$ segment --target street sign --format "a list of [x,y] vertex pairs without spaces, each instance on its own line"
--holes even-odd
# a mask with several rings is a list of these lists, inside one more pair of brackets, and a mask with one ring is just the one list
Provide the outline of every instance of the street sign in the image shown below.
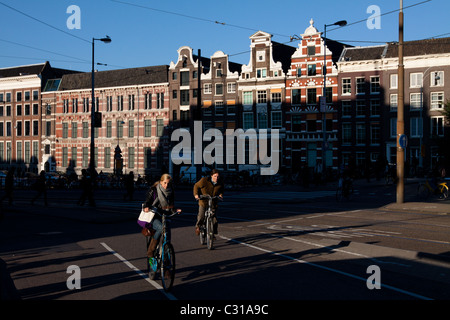
[[405,149],[407,146],[408,140],[406,135],[405,134],[401,134],[399,137],[399,146],[403,149]]

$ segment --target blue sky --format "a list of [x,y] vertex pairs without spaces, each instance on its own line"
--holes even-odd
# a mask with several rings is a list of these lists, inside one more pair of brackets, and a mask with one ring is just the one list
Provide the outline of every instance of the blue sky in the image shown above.
[[[95,60],[109,65],[95,67],[100,70],[168,64],[177,59],[177,50],[182,46],[191,46],[195,52],[200,48],[203,56],[209,57],[219,50],[229,55],[231,61],[245,64],[249,62],[249,37],[259,29],[274,35],[272,40],[298,47],[298,41],[289,42],[290,36],[302,34],[308,26],[311,17],[318,31],[323,31],[324,24],[331,24],[339,20],[347,20],[348,26],[341,28],[327,27],[327,37],[354,45],[364,46],[375,45],[390,41],[398,41],[398,11],[401,0],[316,0],[312,1],[296,0],[221,0],[194,0],[188,1],[174,0],[160,1],[125,0],[0,0],[0,68],[39,63],[47,60],[55,67],[84,71],[91,71],[91,42],[93,37],[100,38],[109,35],[112,41],[109,45],[96,41],[95,48]],[[448,18],[450,10],[450,0],[404,0],[404,41],[446,36],[450,38],[450,25]],[[367,27],[367,20],[377,12],[367,12],[369,6],[376,6],[382,15],[378,20],[371,20],[376,29]],[[79,16],[67,10],[73,4],[80,9]],[[68,19],[74,26],[79,22],[80,29],[68,29]]]

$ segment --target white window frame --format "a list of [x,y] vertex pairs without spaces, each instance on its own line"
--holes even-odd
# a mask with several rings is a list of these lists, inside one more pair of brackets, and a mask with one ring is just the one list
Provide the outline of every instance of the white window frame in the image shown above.
[[422,87],[423,83],[423,73],[419,72],[420,73],[411,73],[410,76],[410,88],[418,88]]

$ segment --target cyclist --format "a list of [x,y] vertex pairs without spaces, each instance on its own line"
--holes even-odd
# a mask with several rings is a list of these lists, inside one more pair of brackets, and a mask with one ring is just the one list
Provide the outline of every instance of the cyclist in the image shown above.
[[[195,231],[196,235],[200,235],[200,226],[203,224],[206,210],[208,205],[208,200],[204,199],[199,199],[199,195],[210,195],[211,197],[218,196],[222,199],[224,190],[223,184],[219,176],[219,171],[214,168],[211,172],[209,177],[204,177],[199,180],[194,186],[193,191],[195,199],[199,201],[199,208],[196,225]],[[213,224],[214,234],[217,234],[218,228],[217,213],[216,215],[218,204],[217,200],[214,200],[212,209],[214,213]]]
[[[180,214],[181,209],[174,210],[174,193],[172,183],[172,177],[168,174],[163,174],[159,181],[155,182],[149,189],[146,196],[146,199],[143,206],[144,211],[148,212],[150,207],[152,206],[162,210],[171,211],[173,214],[176,210]],[[149,260],[151,266],[154,262],[154,252],[157,245],[162,232],[162,224],[159,216],[155,214],[155,216],[149,225],[144,226],[155,231],[151,239],[147,252],[147,256]]]

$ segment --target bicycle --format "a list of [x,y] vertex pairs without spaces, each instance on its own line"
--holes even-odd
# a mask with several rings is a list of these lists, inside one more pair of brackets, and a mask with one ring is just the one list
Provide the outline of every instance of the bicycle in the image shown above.
[[449,194],[449,189],[447,185],[447,182],[435,183],[434,181],[430,182],[427,178],[426,181],[418,184],[418,197],[422,200],[426,200],[431,194],[436,195],[437,195],[440,200],[444,200],[448,198]]
[[336,191],[336,198],[338,202],[342,201],[344,197],[349,201],[353,194],[353,183],[351,178],[347,178],[341,177],[338,183],[338,187]]
[[198,199],[208,199],[208,207],[205,212],[205,216],[203,224],[199,226],[200,232],[200,243],[203,245],[207,244],[207,248],[212,251],[213,245],[215,239],[214,234],[214,230],[213,221],[214,213],[212,209],[212,204],[213,200],[218,199],[223,199],[218,196],[211,197],[210,195],[201,195]]
[[[162,233],[158,244],[155,250],[155,257],[156,263],[151,267],[148,257],[146,260],[147,266],[147,271],[151,280],[155,280],[159,270],[161,277],[162,286],[166,292],[170,291],[173,285],[175,274],[175,252],[173,246],[170,241],[170,230],[167,225],[167,219],[180,213],[177,212],[169,214],[155,207],[151,207],[150,209],[161,217],[162,227]],[[148,248],[152,237],[147,235],[146,240],[147,250]]]

